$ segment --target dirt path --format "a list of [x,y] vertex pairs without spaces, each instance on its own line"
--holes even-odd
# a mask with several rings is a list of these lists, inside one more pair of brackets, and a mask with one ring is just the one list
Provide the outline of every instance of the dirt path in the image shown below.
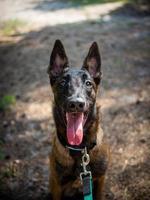
[[119,2],[115,3],[100,4],[85,6],[80,6],[78,3],[76,6],[69,1],[62,1],[52,0],[48,1],[40,0],[30,0],[22,1],[16,0],[12,1],[10,0],[7,0],[0,2],[1,9],[0,18],[4,20],[9,19],[20,19],[29,23],[39,28],[46,27],[44,26],[49,26],[61,24],[70,23],[80,22],[88,20],[95,19],[99,18],[105,15],[111,11],[116,9],[123,5],[124,4]]
[[[30,21],[29,25],[16,34],[9,36],[1,35],[0,40],[0,65],[1,69],[0,78],[0,84],[1,96],[8,94],[16,96],[16,104],[12,110],[0,113],[1,120],[0,125],[0,147],[4,157],[0,162],[0,199],[6,199],[6,196],[13,200],[34,199],[46,199],[48,192],[48,154],[50,150],[51,138],[54,131],[51,109],[52,95],[46,70],[49,61],[49,57],[54,41],[58,38],[62,40],[65,46],[70,60],[71,66],[81,66],[83,60],[92,41],[98,41],[101,50],[103,78],[100,94],[98,100],[102,107],[103,119],[103,125],[106,139],[110,145],[112,153],[112,160],[108,172],[106,183],[106,199],[111,200],[150,200],[150,177],[149,173],[150,165],[149,157],[150,137],[149,131],[150,127],[149,121],[150,117],[150,103],[149,99],[150,85],[149,77],[150,73],[149,62],[149,41],[150,17],[142,17],[118,15],[114,15],[114,12],[107,10],[106,15],[98,10],[97,17],[74,22],[69,22],[64,20],[63,24],[58,22],[54,24],[47,23],[47,11],[41,15],[46,21],[37,25],[38,18],[34,16],[35,21]],[[57,2],[60,7],[56,7],[52,12],[61,12],[64,10],[74,9],[74,13],[81,13],[84,17],[84,11],[95,7],[70,8],[67,3],[65,7]],[[33,9],[34,1],[29,1],[25,5],[27,13]],[[21,13],[22,7],[14,3],[14,7]],[[15,16],[12,11],[10,11],[10,17]],[[10,3],[7,1],[3,3]]]

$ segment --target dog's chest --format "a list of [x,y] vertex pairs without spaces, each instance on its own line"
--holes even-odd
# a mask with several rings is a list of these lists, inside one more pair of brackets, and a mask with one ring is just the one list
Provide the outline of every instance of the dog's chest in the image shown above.
[[67,166],[65,166],[61,164],[57,161],[56,162],[56,170],[59,175],[59,180],[61,184],[62,185],[67,184],[68,182],[75,181],[80,175],[81,170],[82,172],[82,167],[80,161],[75,162]]
[[[62,185],[67,184],[76,180],[79,179],[81,171],[82,172],[83,172],[83,168],[81,163],[81,159],[80,158],[70,165],[66,166],[65,166],[61,164],[57,161],[56,162],[56,170],[59,175],[59,180],[61,184]],[[96,157],[92,162],[91,161],[87,167],[87,170],[90,171],[91,171],[93,177],[98,177],[104,175],[107,168],[108,161],[107,163],[107,157],[103,156],[98,156],[100,157]]]
[[61,186],[63,189],[63,196],[68,197],[76,196],[78,193],[78,195],[81,194],[82,196],[82,192],[83,190],[81,181],[79,177],[80,173],[82,169],[80,163],[75,163],[69,166],[64,166],[59,163],[56,160],[56,170],[59,175],[59,179]]

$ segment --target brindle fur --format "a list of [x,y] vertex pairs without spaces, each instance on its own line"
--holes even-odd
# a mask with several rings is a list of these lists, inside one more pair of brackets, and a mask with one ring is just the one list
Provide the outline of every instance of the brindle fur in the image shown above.
[[[50,77],[50,81],[54,95],[53,114],[56,127],[56,134],[54,135],[52,149],[50,156],[50,191],[54,200],[83,200],[82,185],[80,180],[79,175],[82,170],[81,163],[81,153],[75,153],[76,155],[70,153],[69,149],[65,147],[67,144],[65,118],[64,110],[67,111],[67,97],[73,94],[66,87],[65,90],[61,91],[61,87],[65,85],[61,85],[61,81],[64,81],[64,77],[69,76],[73,77],[71,82],[70,78],[70,85],[72,85],[71,91],[78,91],[78,97],[79,93],[83,98],[83,94],[88,106],[88,116],[86,122],[84,126],[84,134],[83,141],[80,147],[87,146],[90,157],[90,162],[89,167],[92,173],[94,186],[93,193],[93,200],[99,200],[103,199],[102,194],[106,170],[108,165],[109,157],[109,149],[103,141],[103,132],[101,128],[100,108],[96,106],[96,97],[97,89],[101,79],[100,62],[100,57],[97,44],[94,42],[90,49],[88,54],[84,62],[82,69],[80,70],[75,69],[75,70],[68,69],[68,59],[62,44],[58,39],[55,43],[51,56],[48,71]],[[81,77],[85,76],[86,73],[86,78],[91,80],[93,85],[89,91],[87,96],[87,89],[83,92],[77,90],[85,83]],[[69,79],[65,82],[69,85]],[[95,72],[93,72],[93,67],[95,67]],[[91,66],[92,70],[89,70]],[[66,93],[64,92],[69,91]]]

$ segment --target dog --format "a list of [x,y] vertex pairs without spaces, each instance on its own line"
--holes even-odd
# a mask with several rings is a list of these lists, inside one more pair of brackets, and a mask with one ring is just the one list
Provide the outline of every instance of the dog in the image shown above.
[[101,80],[101,59],[98,46],[96,42],[93,42],[85,59],[81,68],[82,69],[72,68],[69,66],[68,59],[63,45],[60,40],[56,40],[51,54],[48,68],[48,72],[50,80],[50,84],[52,89],[54,98],[53,105],[53,115],[56,128],[56,132],[53,138],[52,150],[50,154],[50,177],[49,179],[50,191],[53,200],[83,200],[83,184],[80,179],[80,175],[83,170],[82,155],[83,151],[79,151],[86,148],[90,159],[90,161],[87,167],[91,171],[93,184],[93,200],[101,200],[103,197],[103,190],[105,175],[109,161],[109,148],[103,141],[103,132],[101,126],[100,107],[96,105],[96,96]]

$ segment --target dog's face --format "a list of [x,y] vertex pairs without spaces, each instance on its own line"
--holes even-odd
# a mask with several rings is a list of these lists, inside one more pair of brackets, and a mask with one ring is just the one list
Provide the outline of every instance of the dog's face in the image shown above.
[[90,48],[87,56],[85,60],[81,69],[73,69],[69,67],[68,60],[64,48],[62,44],[59,40],[56,40],[50,59],[50,63],[48,68],[48,72],[50,79],[50,81],[54,95],[54,102],[57,107],[59,107],[60,112],[60,116],[62,117],[65,124],[66,128],[68,143],[76,146],[81,144],[83,137],[83,128],[86,123],[86,121],[91,110],[94,106],[96,98],[97,89],[101,79],[101,72],[100,67],[101,63],[100,56],[97,44],[94,42]]

